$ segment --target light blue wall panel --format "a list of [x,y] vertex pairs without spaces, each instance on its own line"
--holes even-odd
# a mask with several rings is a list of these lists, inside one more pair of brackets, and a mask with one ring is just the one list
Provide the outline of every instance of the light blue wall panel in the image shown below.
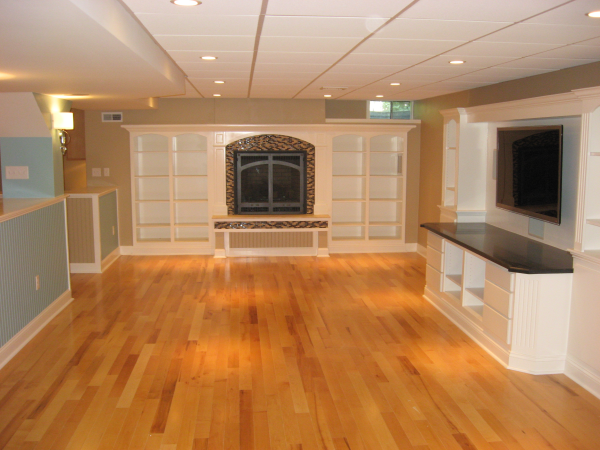
[[[0,137],[1,161],[3,196],[7,198],[38,198],[55,197],[54,162],[52,138],[48,137]],[[29,166],[29,179],[23,180],[7,180],[5,166]]]
[[[64,202],[62,202],[19,217],[0,223],[0,346],[2,346],[69,288],[66,246]],[[37,274],[40,278],[40,289],[36,291],[35,280]]]
[[[115,191],[102,196],[99,199],[100,230],[101,246],[101,258],[102,260],[118,247],[119,243],[118,238],[117,198],[117,192]],[[115,233],[113,236],[112,229],[114,225]]]

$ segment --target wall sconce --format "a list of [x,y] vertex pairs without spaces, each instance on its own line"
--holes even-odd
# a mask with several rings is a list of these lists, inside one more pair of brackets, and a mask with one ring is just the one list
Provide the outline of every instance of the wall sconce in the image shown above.
[[73,112],[57,112],[52,114],[52,120],[54,129],[58,130],[59,135],[60,149],[63,156],[64,156],[67,150],[66,146],[70,141],[70,137],[66,130],[74,130]]

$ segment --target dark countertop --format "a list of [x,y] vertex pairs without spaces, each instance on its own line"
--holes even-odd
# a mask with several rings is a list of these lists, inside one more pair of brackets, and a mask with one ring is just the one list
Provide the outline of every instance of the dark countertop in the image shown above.
[[530,274],[565,273],[573,273],[573,258],[569,252],[545,244],[485,223],[424,223],[422,227],[467,249],[507,269],[511,272]]

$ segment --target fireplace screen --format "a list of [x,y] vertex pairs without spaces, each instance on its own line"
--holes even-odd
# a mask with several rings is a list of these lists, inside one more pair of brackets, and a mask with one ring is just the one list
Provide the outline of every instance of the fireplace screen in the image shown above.
[[259,152],[235,152],[235,201],[237,214],[304,214],[306,202],[306,152],[267,152],[261,151]]

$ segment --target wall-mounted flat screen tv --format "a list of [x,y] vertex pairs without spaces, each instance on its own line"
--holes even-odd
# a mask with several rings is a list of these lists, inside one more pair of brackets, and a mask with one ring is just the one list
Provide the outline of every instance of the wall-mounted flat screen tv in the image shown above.
[[498,128],[496,206],[500,208],[556,224],[560,224],[561,216],[562,145],[562,138],[563,132],[562,125],[554,126]]

